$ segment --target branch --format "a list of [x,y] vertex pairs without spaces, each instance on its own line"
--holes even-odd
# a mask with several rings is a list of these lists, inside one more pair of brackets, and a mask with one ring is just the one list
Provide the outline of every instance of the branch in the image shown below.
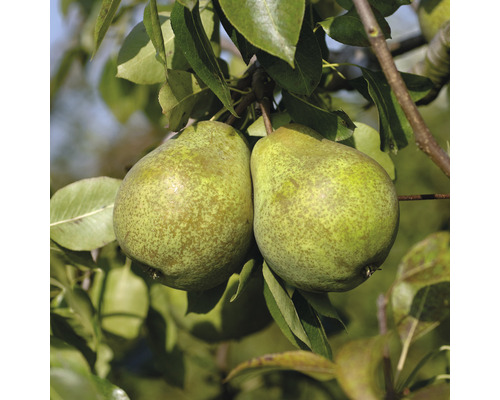
[[[390,355],[389,349],[389,345],[386,343],[383,350],[383,367],[385,383],[386,393],[386,400],[394,400],[396,399],[392,376],[392,371]],[[387,326],[387,314],[386,316],[387,298],[381,293],[377,299],[377,317],[379,325],[379,331],[381,336],[386,335],[388,331]]]
[[420,195],[402,195],[398,196],[398,200],[401,201],[405,201],[424,200],[445,199],[450,199],[450,194],[424,194]]
[[252,84],[252,89],[256,96],[257,101],[261,110],[267,135],[271,134],[273,130],[270,117],[271,111],[271,100],[273,96],[274,81],[270,80],[265,72],[262,68],[258,68],[253,75]]
[[396,67],[393,59],[386,42],[381,29],[378,24],[367,0],[352,0],[363,24],[372,48],[380,64],[388,82],[391,87],[409,122],[414,132],[417,146],[430,157],[433,162],[449,177],[450,175],[450,160],[449,156],[439,145],[431,133],[413,101],[399,72]]

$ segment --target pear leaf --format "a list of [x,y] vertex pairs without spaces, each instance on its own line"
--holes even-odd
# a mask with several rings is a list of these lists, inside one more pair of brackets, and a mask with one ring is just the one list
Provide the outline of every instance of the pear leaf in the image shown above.
[[[160,83],[165,81],[165,67],[156,57],[157,51],[148,34],[145,23],[140,22],[129,33],[124,40],[118,54],[117,63],[117,77],[126,79],[137,84],[153,84]],[[175,37],[170,22],[170,17],[168,12],[161,12],[157,15],[161,26],[161,35],[164,41],[166,64],[166,68],[182,70],[186,69],[190,66],[179,47],[178,41]],[[162,45],[156,44],[157,47]]]
[[107,177],[96,177],[78,181],[59,189],[52,197],[50,201],[50,231],[51,239],[62,246],[72,250],[91,250],[101,247],[115,239],[112,219],[114,202],[121,180]]
[[236,291],[232,297],[230,298],[230,302],[234,302],[245,289],[251,277],[257,262],[254,257],[252,258],[246,262],[242,268],[239,274],[238,286]]
[[443,320],[449,316],[450,304],[450,232],[435,232],[415,245],[403,258],[399,266],[396,278],[391,295],[394,317],[398,332],[402,341],[413,342],[437,326]]
[[345,329],[345,325],[337,311],[331,302],[329,297],[327,293],[318,293],[308,292],[303,290],[299,290],[301,294],[318,313],[326,317],[336,319],[341,322]]
[[156,50],[156,56],[158,60],[166,66],[167,64],[166,59],[167,59],[164,40],[162,32],[161,22],[159,17],[157,5],[156,0],[150,0],[146,6],[144,10],[143,21],[146,31],[153,45]]
[[442,383],[433,384],[419,389],[409,394],[408,396],[404,397],[404,400],[425,400],[429,399],[438,400],[450,400],[450,384],[446,382],[440,382]]
[[[370,5],[377,10],[385,17],[392,15],[400,6],[405,5],[411,4],[411,0],[369,0]],[[342,7],[347,10],[352,9],[354,5],[352,0],[337,0],[337,3]]]
[[306,351],[298,350],[279,353],[269,354],[253,358],[240,364],[230,371],[225,380],[226,382],[235,378],[244,376],[255,371],[264,372],[278,370],[293,370],[307,375],[319,381],[327,381],[336,378],[336,367],[334,363],[319,355]]
[[[333,39],[341,43],[351,46],[359,46],[368,47],[370,46],[370,42],[366,34],[365,29],[356,9],[353,7],[346,13],[336,17],[331,17],[321,22],[320,24],[328,35]],[[376,19],[386,39],[391,38],[391,30],[389,25],[380,12],[373,10]]]
[[233,107],[229,87],[215,55],[202,23],[198,7],[195,7],[192,11],[176,2],[171,14],[171,25],[176,37],[183,52],[197,76],[212,90],[222,103],[233,115],[237,116]]
[[310,348],[311,344],[298,315],[294,304],[287,292],[274,274],[268,266],[266,262],[263,262],[263,272],[264,280],[280,312],[291,331],[294,335]]
[[347,114],[341,110],[331,111],[325,109],[315,104],[313,100],[304,96],[299,96],[285,90],[282,93],[284,103],[292,119],[296,122],[312,128],[325,137],[330,140],[341,141],[346,139],[352,136],[355,126]]
[[356,127],[353,134],[356,149],[367,155],[379,163],[386,171],[392,180],[395,180],[396,174],[394,163],[388,154],[380,150],[380,134],[370,126],[360,122],[355,122]]
[[374,400],[379,400],[383,398],[383,393],[377,382],[378,381],[376,372],[382,359],[382,353],[386,340],[386,336],[377,336],[377,337],[352,340],[343,345],[339,351],[335,360],[337,367],[337,378],[338,382],[348,397],[353,399]]
[[197,292],[192,292],[194,291],[187,292],[188,304],[186,315],[191,312],[199,314],[203,314],[207,313],[213,309],[221,299],[226,289],[228,281],[227,281],[211,289],[206,290]]
[[160,89],[158,98],[163,112],[167,117],[170,131],[176,132],[185,127],[194,110],[202,105],[209,105],[212,100],[213,94],[207,86],[198,78],[193,74],[189,72],[177,70],[169,70],[166,83]]
[[294,57],[294,66],[292,67],[285,61],[277,57],[263,51],[257,52],[257,58],[271,78],[275,80],[277,84],[288,91],[298,94],[307,95],[311,95],[321,79],[322,71],[322,55],[320,47],[311,26],[306,17],[302,26]]
[[94,32],[94,48],[93,52],[92,57],[94,57],[101,44],[103,39],[111,24],[121,2],[121,0],[103,0],[96,22]]
[[229,22],[254,46],[285,61],[293,68],[295,67],[294,57],[300,31],[298,27],[302,26],[305,8],[305,0],[255,0],[250,2],[237,0],[219,0],[220,6]]

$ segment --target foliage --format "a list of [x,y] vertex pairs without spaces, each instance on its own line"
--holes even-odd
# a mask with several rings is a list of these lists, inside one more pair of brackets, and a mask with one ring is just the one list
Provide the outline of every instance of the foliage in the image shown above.
[[[382,268],[368,282],[351,292],[322,294],[303,292],[290,286],[271,271],[256,249],[253,255],[231,279],[233,284],[187,295],[187,316],[207,314],[225,299],[230,304],[243,298],[252,278],[262,279],[259,294],[267,309],[259,331],[208,342],[193,334],[169,295],[122,253],[115,240],[112,222],[113,199],[129,164],[120,164],[111,176],[94,176],[66,185],[52,193],[50,225],[51,398],[136,399],[168,398],[191,399],[316,398],[320,399],[449,398],[449,302],[450,250],[448,201],[401,203],[401,226],[394,248]],[[135,112],[142,112],[157,129],[153,139],[128,148],[134,161],[192,122],[211,119],[229,123],[246,135],[251,146],[265,134],[267,113],[274,129],[291,121],[307,125],[325,137],[352,146],[376,159],[387,171],[400,193],[448,191],[448,181],[424,154],[409,151],[414,145],[414,131],[379,65],[370,54],[370,43],[354,4],[349,0],[253,0],[178,0],[174,2],[105,0],[101,1],[62,0],[62,12],[77,8],[84,21],[80,42],[67,49],[51,82],[52,105],[69,78],[72,64],[87,66],[104,56],[98,89],[106,105],[123,126]],[[443,97],[449,69],[437,79],[402,70],[412,101],[426,100],[425,117],[446,128],[436,105]],[[390,17],[411,2],[406,0],[369,1],[386,39],[391,37]],[[370,62],[357,64],[348,54],[354,50],[363,52]],[[342,44],[341,54],[331,49],[332,39]],[[141,15],[141,22],[131,22],[133,15]],[[221,316],[216,330],[226,326]],[[118,37],[118,44],[106,41]],[[445,133],[438,140],[449,140]]]

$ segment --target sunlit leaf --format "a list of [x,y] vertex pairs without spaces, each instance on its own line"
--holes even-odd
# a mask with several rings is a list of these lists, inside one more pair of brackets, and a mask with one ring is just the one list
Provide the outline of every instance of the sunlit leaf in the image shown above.
[[225,15],[232,25],[253,45],[287,62],[291,67],[295,66],[294,57],[300,31],[297,27],[302,26],[305,7],[305,0],[255,0],[251,1],[231,0],[218,0]]
[[[157,51],[148,34],[144,23],[140,21],[131,31],[124,40],[119,51],[117,61],[117,77],[123,78],[138,84],[151,84],[160,83],[165,81],[165,67],[156,57]],[[187,69],[189,65],[180,48],[173,32],[170,22],[170,17],[168,12],[160,12],[159,16],[166,57],[166,68],[182,70]]]
[[239,296],[246,288],[248,283],[249,282],[253,272],[255,271],[254,266],[255,268],[257,262],[255,258],[252,258],[245,263],[241,270],[239,274],[238,287],[236,293],[231,297],[230,302],[235,301]]
[[236,116],[232,103],[229,87],[225,80],[224,75],[215,56],[212,46],[202,24],[200,16],[199,10],[196,6],[192,11],[176,2],[171,14],[171,25],[180,46],[186,58],[196,74],[216,95],[227,109]]
[[161,22],[159,17],[157,4],[155,0],[150,0],[144,9],[143,22],[147,32],[156,50],[156,55],[159,60],[164,64],[166,69],[167,64],[166,59],[167,60],[164,40],[162,32]]
[[298,350],[279,353],[269,354],[251,359],[240,364],[231,371],[225,379],[227,381],[256,371],[261,372],[265,372],[277,370],[291,370],[300,372],[320,381],[326,381],[336,378],[336,367],[334,363],[319,355],[306,351]]
[[280,312],[293,334],[309,347],[311,346],[309,339],[302,325],[292,300],[286,291],[281,285],[274,274],[265,262],[263,264],[263,274],[265,282],[273,297]]
[[322,70],[322,56],[321,49],[306,16],[300,32],[300,36],[296,47],[296,51],[294,57],[294,65],[292,68],[286,61],[262,51],[257,52],[257,57],[259,61],[271,78],[279,85],[286,90],[297,94],[310,95],[317,86],[321,78]]
[[360,122],[355,122],[356,127],[353,134],[355,144],[355,148],[367,155],[379,163],[386,171],[392,180],[395,180],[396,174],[394,163],[388,154],[380,150],[380,136],[378,132],[370,126]]
[[430,235],[422,241],[416,244],[404,257],[399,265],[396,279],[391,295],[394,317],[398,331],[402,341],[414,341],[437,326],[441,321],[449,316],[450,300],[450,237],[449,232],[438,232]]
[[111,24],[121,2],[121,0],[103,0],[99,14],[96,21],[94,33],[94,46],[93,57],[99,48],[102,41]]
[[68,185],[57,191],[50,200],[50,231],[51,239],[70,250],[91,250],[101,247],[115,239],[112,218],[115,197],[122,180],[105,177],[97,177],[78,181]]
[[109,271],[105,280],[104,293],[101,306],[101,323],[104,330],[113,334],[130,340],[138,336],[140,329],[147,314],[149,303],[148,289],[146,284],[143,279],[133,273],[130,268],[130,262],[127,262],[122,268],[114,268]]
[[386,338],[385,336],[377,336],[377,337],[352,340],[342,346],[335,360],[337,367],[337,380],[344,391],[350,399],[378,400],[383,399],[383,392],[378,383],[378,377],[376,372],[379,370],[379,365],[382,359],[382,353]]
[[355,126],[347,114],[341,110],[331,111],[325,109],[315,104],[312,99],[302,96],[296,95],[283,89],[282,94],[284,103],[293,121],[307,126],[315,130],[328,139],[338,141],[344,140],[352,136]]
[[192,11],[197,4],[198,2],[198,0],[177,0],[179,3],[186,7],[190,10]]

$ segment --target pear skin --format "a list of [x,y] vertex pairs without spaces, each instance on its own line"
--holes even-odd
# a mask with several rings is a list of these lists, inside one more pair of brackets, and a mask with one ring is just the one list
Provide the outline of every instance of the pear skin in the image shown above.
[[287,282],[295,287],[312,292],[330,292],[351,290],[366,280],[385,260],[395,240],[399,222],[399,206],[397,194],[390,178],[378,163],[358,150],[326,139],[313,130],[298,124],[290,124],[280,128],[257,142],[251,154],[251,169],[254,191],[254,235],[261,252],[271,269]]
[[167,141],[138,161],[126,175],[116,196],[113,219],[116,238],[124,253],[144,267],[159,282],[177,289],[199,291],[215,287],[229,278],[240,267],[253,240],[252,229],[253,217],[252,190],[249,166],[250,150],[244,137],[232,127],[221,122],[203,121],[187,128],[176,138]]

